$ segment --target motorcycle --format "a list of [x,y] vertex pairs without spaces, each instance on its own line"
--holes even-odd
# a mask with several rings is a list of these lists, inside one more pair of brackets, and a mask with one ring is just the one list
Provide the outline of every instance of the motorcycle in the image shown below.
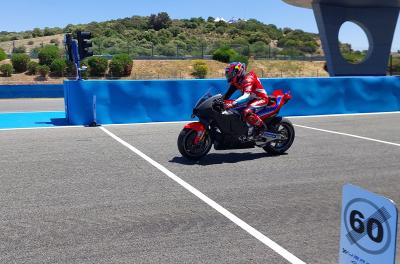
[[212,96],[209,91],[199,99],[194,108],[192,118],[198,117],[199,122],[194,122],[186,125],[181,132],[177,141],[179,152],[187,159],[196,161],[208,154],[214,144],[215,150],[248,149],[258,147],[262,148],[271,155],[280,155],[286,152],[291,146],[295,137],[295,131],[293,125],[288,119],[278,116],[280,110],[291,98],[290,93],[285,93],[280,90],[276,90],[269,98],[269,104],[256,112],[264,122],[263,128],[257,137],[249,136],[249,128],[241,113],[248,105],[239,105],[229,110],[225,110],[223,96],[220,94]]

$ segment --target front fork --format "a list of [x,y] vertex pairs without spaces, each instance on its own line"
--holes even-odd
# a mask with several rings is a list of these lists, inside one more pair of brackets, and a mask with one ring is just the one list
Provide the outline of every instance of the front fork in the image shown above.
[[206,132],[205,130],[203,131],[198,131],[196,136],[194,140],[194,144],[196,144],[196,145],[203,141],[205,138]]
[[194,144],[196,145],[203,141],[205,139],[206,133],[207,132],[205,126],[200,122],[195,122],[188,124],[183,128],[188,129],[190,129],[196,131],[196,136],[194,140]]

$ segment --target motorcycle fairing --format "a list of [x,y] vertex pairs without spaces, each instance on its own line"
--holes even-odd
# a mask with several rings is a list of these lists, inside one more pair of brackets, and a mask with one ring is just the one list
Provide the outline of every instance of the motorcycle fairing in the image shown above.
[[280,96],[276,98],[276,102],[274,105],[265,107],[266,108],[259,110],[261,111],[255,112],[261,117],[259,118],[265,119],[277,113],[284,104],[283,98],[284,97]]
[[205,126],[200,122],[193,122],[188,124],[183,128],[193,130],[197,132],[197,134],[194,140],[194,144],[198,144],[203,138],[205,134],[206,130]]
[[184,128],[191,129],[197,132],[200,132],[206,130],[205,126],[202,123],[198,122],[195,122],[187,124]]
[[276,102],[273,103],[273,105],[267,107],[257,112],[257,113],[260,117],[260,118],[264,120],[273,116],[278,113],[283,106],[291,99],[291,97],[290,93],[283,93],[281,90],[277,90],[273,92],[273,96],[276,98]]

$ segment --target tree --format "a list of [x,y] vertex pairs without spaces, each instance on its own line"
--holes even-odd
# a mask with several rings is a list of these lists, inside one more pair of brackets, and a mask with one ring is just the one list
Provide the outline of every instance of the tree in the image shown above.
[[261,41],[257,41],[259,42],[255,42],[252,46],[251,44],[251,50],[252,54],[256,55],[257,56],[266,56],[268,50],[268,46],[263,42]]
[[34,28],[32,32],[32,35],[34,38],[43,36],[43,33],[41,29],[39,28]]
[[169,43],[165,45],[157,45],[156,48],[157,52],[161,55],[166,56],[176,56],[177,51],[177,47],[173,43]]
[[172,22],[167,12],[161,12],[156,15],[154,14],[151,15],[149,19],[149,26],[155,30],[157,31],[164,28],[168,28],[170,26]]

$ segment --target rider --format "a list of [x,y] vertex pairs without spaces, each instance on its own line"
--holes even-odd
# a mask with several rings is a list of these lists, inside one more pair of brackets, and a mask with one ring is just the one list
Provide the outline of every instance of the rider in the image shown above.
[[[243,110],[243,115],[249,127],[249,137],[256,137],[263,127],[264,123],[262,119],[256,113],[258,109],[268,105],[269,98],[257,75],[253,72],[246,73],[246,64],[238,62],[233,62],[225,69],[225,73],[227,80],[230,85],[229,89],[223,98],[224,100],[224,106],[226,110],[237,106],[246,104],[247,107]],[[233,101],[229,99],[237,89],[242,92],[242,96]]]

